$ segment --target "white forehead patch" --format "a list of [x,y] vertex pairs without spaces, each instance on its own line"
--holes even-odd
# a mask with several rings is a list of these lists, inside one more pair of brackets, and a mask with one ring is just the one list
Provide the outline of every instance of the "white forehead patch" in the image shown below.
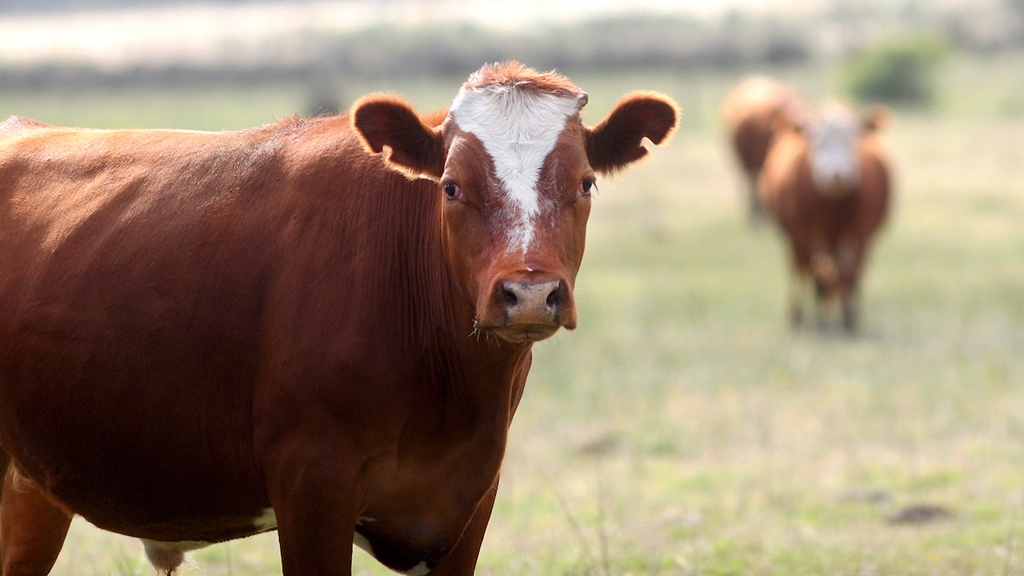
[[487,86],[470,90],[462,90],[455,99],[449,113],[461,130],[477,137],[493,160],[495,171],[508,196],[508,205],[514,224],[509,233],[509,245],[527,251],[533,239],[535,226],[541,210],[539,194],[537,187],[544,161],[554,148],[568,118],[579,113],[580,101],[574,97],[539,93],[508,86]]
[[821,192],[833,192],[837,184],[845,188],[855,186],[859,181],[858,144],[862,129],[860,119],[848,108],[838,105],[831,105],[823,108],[817,120],[809,126],[808,135],[812,176],[816,187]]

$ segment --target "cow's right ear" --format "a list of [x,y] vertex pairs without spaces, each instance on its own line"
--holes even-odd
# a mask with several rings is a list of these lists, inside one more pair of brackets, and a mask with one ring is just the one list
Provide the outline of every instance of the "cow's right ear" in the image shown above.
[[445,153],[444,140],[439,129],[429,126],[422,121],[407,101],[394,95],[374,94],[362,98],[353,105],[350,114],[352,126],[368,151],[378,154],[383,152],[390,166],[412,178],[427,178],[439,181],[444,169]]

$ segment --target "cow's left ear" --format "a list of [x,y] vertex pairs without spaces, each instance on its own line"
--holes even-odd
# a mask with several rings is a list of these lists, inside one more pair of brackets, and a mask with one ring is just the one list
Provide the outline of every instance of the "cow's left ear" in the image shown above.
[[439,180],[443,172],[445,157],[444,141],[439,129],[427,125],[416,113],[408,102],[398,96],[383,94],[374,94],[362,98],[353,105],[350,113],[351,123],[367,150],[373,153],[384,153],[389,165],[410,177]]
[[657,146],[667,141],[675,130],[680,112],[676,103],[666,96],[651,92],[633,92],[622,98],[606,119],[588,131],[586,148],[589,162],[594,170],[603,173],[613,173],[644,157],[648,150],[642,145],[643,138],[647,138]]

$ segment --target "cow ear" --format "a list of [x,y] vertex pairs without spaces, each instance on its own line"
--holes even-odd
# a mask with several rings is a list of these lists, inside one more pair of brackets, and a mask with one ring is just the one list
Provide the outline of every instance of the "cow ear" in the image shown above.
[[869,132],[878,131],[888,126],[891,121],[892,114],[890,110],[884,106],[876,105],[870,109],[864,114],[863,121],[864,129]]
[[[389,166],[413,178],[425,178],[439,180],[443,172],[445,156],[444,141],[439,129],[431,126],[421,120],[408,102],[394,95],[377,94],[364,97],[354,104],[350,113],[351,123],[367,150],[374,154],[384,153]],[[437,124],[432,119],[429,124]]]
[[622,98],[606,119],[588,131],[586,148],[589,162],[594,170],[603,173],[613,173],[644,157],[648,150],[642,145],[643,138],[647,138],[656,145],[666,143],[676,128],[679,109],[675,102],[666,96],[651,92],[634,92]]
[[803,108],[802,104],[790,104],[774,112],[771,117],[770,124],[772,133],[777,135],[789,132],[796,132],[803,133],[810,124],[810,118],[808,112]]

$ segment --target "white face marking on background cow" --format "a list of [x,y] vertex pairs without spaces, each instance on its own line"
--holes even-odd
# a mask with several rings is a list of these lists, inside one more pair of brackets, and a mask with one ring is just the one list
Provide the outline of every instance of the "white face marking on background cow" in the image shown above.
[[812,177],[817,191],[825,193],[833,193],[855,186],[860,178],[857,148],[862,129],[861,121],[853,111],[843,105],[831,104],[823,107],[818,117],[807,129]]
[[582,102],[576,97],[537,93],[515,87],[492,85],[484,87],[460,91],[450,110],[450,115],[461,130],[478,138],[493,161],[496,176],[502,184],[507,195],[507,203],[505,207],[513,224],[509,234],[509,249],[519,248],[525,253],[533,240],[536,224],[543,209],[537,187],[544,162],[553,149],[569,118],[577,114]]

